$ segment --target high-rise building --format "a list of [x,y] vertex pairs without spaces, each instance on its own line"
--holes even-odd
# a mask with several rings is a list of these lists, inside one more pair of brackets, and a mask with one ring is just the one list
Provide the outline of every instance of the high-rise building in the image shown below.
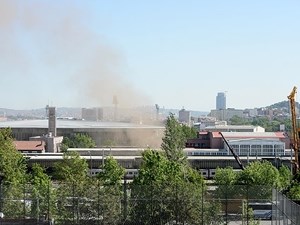
[[219,92],[216,97],[216,109],[219,110],[226,109],[226,96],[225,92]]
[[82,108],[82,119],[89,121],[102,121],[103,119],[103,109],[101,108]]
[[184,108],[180,110],[179,113],[179,122],[186,123],[184,124],[190,125],[191,121],[191,112],[186,110]]

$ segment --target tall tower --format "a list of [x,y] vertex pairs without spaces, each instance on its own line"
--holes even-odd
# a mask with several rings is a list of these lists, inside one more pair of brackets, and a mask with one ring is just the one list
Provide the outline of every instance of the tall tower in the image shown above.
[[48,134],[50,134],[55,137],[56,135],[56,114],[55,110],[56,111],[55,107],[52,107],[46,106],[46,108],[48,115]]
[[216,97],[216,109],[219,110],[226,109],[226,96],[225,92],[219,92]]

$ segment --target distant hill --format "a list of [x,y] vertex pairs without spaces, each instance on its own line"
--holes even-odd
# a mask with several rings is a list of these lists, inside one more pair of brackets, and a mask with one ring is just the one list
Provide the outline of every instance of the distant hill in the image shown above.
[[[0,117],[3,116],[12,117],[12,119],[16,119],[20,118],[27,119],[39,119],[46,118],[46,109],[44,108],[35,109],[27,110],[18,110],[12,109],[0,108]],[[57,107],[56,110],[57,117],[68,117],[81,118],[81,108],[77,107]],[[261,107],[259,108],[264,108],[284,110],[284,111],[288,112],[290,109],[289,101],[285,100],[287,101],[281,101],[265,107]],[[178,116],[180,109],[172,109],[160,108],[159,113],[162,115],[167,117],[171,112],[177,116]],[[202,111],[188,110],[191,112],[191,116],[196,117],[207,116],[210,112]],[[148,106],[146,107],[141,107],[141,112],[146,113],[146,112],[151,113],[155,113],[155,107],[153,106]],[[297,101],[295,106],[299,109],[300,109],[300,105]]]
[[[9,117],[11,119],[42,119],[47,117],[46,113],[46,109],[44,108],[25,110],[18,110],[12,109],[0,108],[0,117],[3,116]],[[57,107],[56,110],[56,116],[59,117],[66,117],[81,118],[81,112],[82,108],[61,107]],[[146,106],[142,107],[138,107],[133,110],[138,111],[139,111],[145,115],[150,113],[154,114],[156,110],[154,106]],[[172,113],[178,116],[179,109],[169,109],[161,108],[159,112],[161,114],[166,117],[171,113]],[[193,117],[195,117],[206,116],[209,112],[202,111],[198,111],[190,110],[192,118]],[[103,107],[107,109],[109,108],[107,107]]]
[[[0,116],[27,118],[32,118],[39,119],[46,118],[46,109],[44,108],[35,109],[27,110],[18,110],[12,109],[0,108]],[[74,117],[78,118],[81,117],[81,108],[74,108],[62,107],[58,107],[56,111],[57,116],[60,117]]]
[[[289,110],[290,106],[290,105],[289,101],[285,100],[287,101],[283,101],[276,103],[275,103],[269,106],[267,106],[267,108],[276,109],[285,108]],[[296,103],[296,107],[299,108],[300,105],[297,101]]]

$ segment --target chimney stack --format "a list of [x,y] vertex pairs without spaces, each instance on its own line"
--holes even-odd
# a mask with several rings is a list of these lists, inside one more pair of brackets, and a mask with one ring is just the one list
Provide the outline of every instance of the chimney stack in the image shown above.
[[51,107],[47,106],[48,116],[48,134],[52,134],[53,137],[57,136],[56,127],[56,109],[55,107]]

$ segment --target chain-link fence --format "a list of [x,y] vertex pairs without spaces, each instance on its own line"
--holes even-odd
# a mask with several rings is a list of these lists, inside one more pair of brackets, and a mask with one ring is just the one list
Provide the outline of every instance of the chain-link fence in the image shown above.
[[275,219],[276,225],[281,225],[281,224],[285,225],[290,224],[295,225],[299,225],[300,223],[300,208],[299,201],[293,201],[289,199],[281,193],[275,190],[273,190],[273,194],[272,198],[276,204],[274,206],[274,210],[276,221]]
[[145,186],[135,185],[128,183],[116,186],[104,186],[97,182],[85,183],[73,183],[63,183],[46,186],[44,190],[36,189],[32,185],[8,186],[1,186],[0,193],[0,216],[4,213],[4,218],[0,218],[0,225],[9,224],[15,225],[20,224],[35,224],[39,225],[46,224],[69,225],[119,225],[123,224],[130,225],[140,224],[151,225],[179,225],[238,224],[246,225],[267,224],[274,225],[284,224],[300,225],[300,206],[283,195],[270,187],[262,186],[218,186],[199,184],[201,185],[189,185],[185,183],[169,184],[156,184]]

